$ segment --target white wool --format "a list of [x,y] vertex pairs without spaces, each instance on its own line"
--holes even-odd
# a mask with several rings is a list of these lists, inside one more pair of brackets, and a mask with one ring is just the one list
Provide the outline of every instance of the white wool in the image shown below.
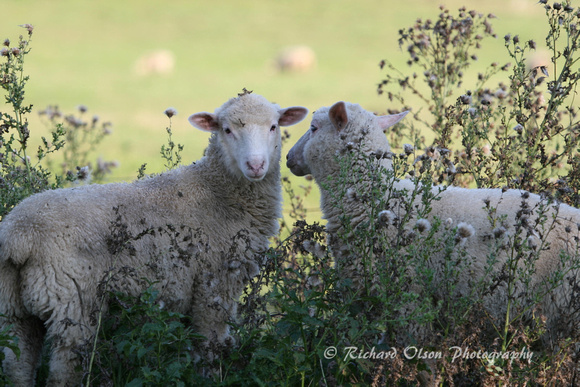
[[[98,310],[98,285],[111,269],[129,268],[136,276],[116,276],[122,279],[114,285],[135,296],[143,289],[138,279],[144,277],[156,281],[164,308],[191,316],[197,330],[210,341],[232,343],[228,321],[236,317],[237,301],[247,281],[258,273],[262,262],[260,256],[268,247],[270,237],[278,233],[278,219],[281,215],[280,154],[281,143],[280,126],[293,125],[306,117],[307,109],[300,107],[282,109],[258,95],[246,93],[225,103],[216,113],[196,113],[189,118],[191,123],[213,133],[203,158],[192,164],[149,178],[129,183],[94,185],[48,191],[31,196],[20,203],[0,222],[0,316],[0,327],[11,327],[9,332],[19,338],[20,359],[9,349],[5,348],[4,371],[16,385],[32,385],[45,335],[52,340],[48,385],[78,385],[81,377],[75,370],[78,360],[74,350],[96,332],[91,314]],[[138,235],[148,230],[140,238],[125,240],[122,235]]]
[[[287,155],[287,164],[293,173],[299,176],[311,174],[320,187],[322,211],[328,222],[329,246],[340,268],[341,261],[349,263],[340,275],[356,277],[357,273],[348,271],[356,265],[349,262],[362,258],[349,256],[349,250],[341,245],[343,229],[341,219],[348,215],[353,221],[352,227],[365,223],[366,212],[361,201],[346,201],[339,206],[335,195],[328,192],[326,182],[339,180],[340,167],[336,155],[344,154],[346,149],[359,148],[369,156],[374,149],[382,149],[388,152],[390,148],[384,131],[401,119],[405,114],[378,117],[355,104],[340,102],[330,107],[319,108],[313,116],[311,129],[301,137]],[[455,230],[457,248],[464,248],[468,256],[474,259],[469,271],[460,274],[458,290],[463,294],[468,294],[472,283],[483,276],[490,249],[505,246],[515,233],[516,220],[533,226],[537,216],[538,204],[542,202],[540,196],[533,194],[522,195],[519,190],[483,189],[468,189],[449,187],[441,192],[435,186],[434,193],[441,199],[432,201],[429,219],[415,220],[418,231],[427,230],[434,217],[444,220],[442,230],[446,232]],[[560,251],[570,253],[578,263],[578,241],[573,239],[579,235],[565,230],[576,230],[580,220],[580,210],[564,204],[555,203],[547,206],[547,222],[554,225],[540,249],[539,232],[526,237],[525,246],[539,255],[533,280],[530,286],[538,286],[560,267]],[[541,302],[541,312],[548,317],[548,332],[545,339],[556,337],[563,324],[558,324],[560,310],[565,310],[573,290],[568,279]],[[499,318],[505,315],[506,289],[499,289],[492,298],[483,301],[492,317]],[[405,209],[389,192],[385,192],[385,198],[391,197],[390,208],[379,213],[379,222],[386,225],[391,223],[395,212],[400,217],[405,216]],[[500,225],[491,225],[485,203],[495,209],[497,218],[506,215],[506,220]],[[430,263],[435,272],[441,271],[444,257],[440,254],[431,257]],[[527,220],[517,216],[524,199],[533,211]],[[416,184],[409,180],[400,180],[394,184],[397,190],[405,189],[411,192]],[[508,258],[506,250],[500,250],[497,265],[493,268],[498,271]],[[362,179],[351,179],[357,184],[372,171],[358,170]],[[390,159],[381,159],[379,163],[387,169],[392,168]],[[346,190],[358,191],[356,187],[346,186]],[[387,226],[386,232],[397,232]],[[411,214],[411,225],[416,214]],[[578,272],[567,274],[578,276]],[[575,319],[571,324],[579,324]]]

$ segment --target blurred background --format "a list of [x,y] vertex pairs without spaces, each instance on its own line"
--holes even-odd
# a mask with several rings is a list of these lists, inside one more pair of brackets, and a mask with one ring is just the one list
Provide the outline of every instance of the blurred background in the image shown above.
[[[491,21],[498,38],[483,40],[478,62],[481,68],[472,68],[472,78],[492,62],[506,63],[508,59],[502,37],[508,33],[520,35],[522,41],[536,39],[539,51],[548,30],[543,8],[536,0],[408,0],[399,2],[375,0],[191,0],[159,1],[129,0],[119,1],[57,0],[51,1],[3,0],[1,8],[0,38],[16,42],[20,34],[27,34],[20,24],[29,23],[34,26],[30,53],[25,61],[25,73],[30,76],[27,91],[27,102],[35,106],[29,118],[32,141],[39,141],[41,135],[47,135],[49,129],[38,119],[38,112],[50,105],[58,105],[64,113],[74,113],[80,104],[88,107],[87,114],[113,123],[112,132],[100,145],[95,156],[118,161],[119,165],[109,177],[107,181],[129,181],[135,179],[139,166],[147,162],[147,173],[161,172],[164,165],[158,151],[167,138],[165,130],[170,121],[162,112],[172,106],[179,112],[171,121],[175,142],[185,145],[182,163],[189,163],[201,157],[209,134],[193,129],[186,120],[189,115],[201,111],[212,111],[245,87],[283,106],[302,105],[312,110],[343,100],[359,103],[365,108],[381,114],[391,107],[386,97],[378,95],[376,90],[384,71],[378,67],[381,59],[387,59],[402,71],[407,71],[405,49],[398,46],[398,30],[413,25],[416,19],[436,19],[442,3],[455,14],[461,5],[484,14],[492,13],[498,18]],[[288,129],[292,135],[283,155],[309,126],[309,119]],[[308,206],[317,211],[317,197],[314,192]],[[290,174],[283,164],[283,174]],[[294,180],[303,184],[304,178]]]

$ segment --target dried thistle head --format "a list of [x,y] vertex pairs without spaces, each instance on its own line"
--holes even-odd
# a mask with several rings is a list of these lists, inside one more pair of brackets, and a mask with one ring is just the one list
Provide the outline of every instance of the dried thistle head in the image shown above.
[[379,212],[378,217],[379,222],[384,225],[390,225],[395,221],[396,217],[395,213],[389,210],[384,210]]
[[168,118],[172,118],[173,116],[177,115],[177,110],[171,106],[164,111],[164,113]]
[[431,225],[429,221],[427,219],[423,218],[419,219],[418,219],[416,223],[416,227],[419,232],[422,233],[431,229]]
[[471,237],[475,235],[475,230],[473,226],[465,222],[460,222],[457,226],[456,236],[455,238],[457,242],[466,240],[466,239]]

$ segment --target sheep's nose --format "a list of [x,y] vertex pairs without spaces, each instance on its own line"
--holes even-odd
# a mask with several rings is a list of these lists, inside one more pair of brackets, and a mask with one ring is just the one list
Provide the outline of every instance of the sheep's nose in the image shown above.
[[252,172],[257,173],[264,169],[265,164],[265,160],[254,162],[247,161],[247,163],[246,163],[248,167]]

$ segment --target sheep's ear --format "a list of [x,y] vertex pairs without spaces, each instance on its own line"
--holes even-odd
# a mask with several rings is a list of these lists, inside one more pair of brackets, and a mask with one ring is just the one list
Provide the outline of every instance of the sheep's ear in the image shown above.
[[404,118],[409,112],[410,111],[406,111],[404,112],[390,115],[380,116],[378,118],[379,125],[384,133],[386,130],[390,127],[394,125]]
[[205,112],[196,113],[191,115],[188,119],[191,125],[201,130],[206,131],[216,131],[219,127],[217,120],[217,118],[214,114]]
[[336,103],[330,108],[329,113],[330,122],[331,121],[338,131],[342,130],[347,125],[348,121],[348,116],[346,110],[345,102],[341,101]]
[[279,110],[280,117],[278,122],[280,126],[290,126],[298,123],[304,119],[307,115],[309,111],[305,108],[300,106],[291,107]]

